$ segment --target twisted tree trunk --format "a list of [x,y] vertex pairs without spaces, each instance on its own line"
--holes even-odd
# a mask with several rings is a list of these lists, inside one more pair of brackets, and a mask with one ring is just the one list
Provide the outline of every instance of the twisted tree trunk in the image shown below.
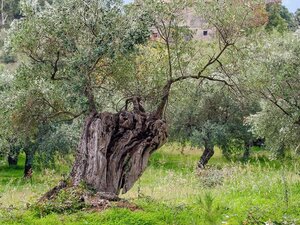
[[205,146],[204,151],[198,163],[198,168],[200,169],[204,169],[208,162],[214,154],[214,148],[213,144],[209,141],[205,141],[204,148]]
[[[71,186],[77,186],[82,182],[92,189],[98,192],[103,198],[112,199],[116,199],[120,192],[125,193],[132,188],[134,184],[146,169],[150,155],[162,145],[166,142],[167,136],[166,122],[154,116],[157,113],[145,113],[139,102],[135,102],[133,111],[124,111],[115,114],[106,112],[100,113],[91,113],[85,121],[84,128],[79,144],[75,162],[70,175]],[[49,199],[59,191],[58,186],[44,196]],[[67,185],[61,183],[59,187],[63,188]]]

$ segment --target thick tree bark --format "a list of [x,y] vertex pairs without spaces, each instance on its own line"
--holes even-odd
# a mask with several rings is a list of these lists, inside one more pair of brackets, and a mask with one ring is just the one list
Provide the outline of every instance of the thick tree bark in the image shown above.
[[34,155],[32,151],[28,150],[29,151],[25,151],[26,158],[25,159],[24,175],[24,178],[31,178],[32,176],[32,169],[33,159],[33,155]]
[[214,154],[214,148],[213,144],[208,141],[205,141],[205,145],[204,146],[205,148],[203,153],[198,163],[198,168],[200,169],[204,169],[208,162],[212,157]]
[[104,195],[109,196],[118,196],[121,190],[124,194],[130,189],[146,169],[150,155],[162,145],[166,142],[167,134],[166,123],[162,120],[157,118],[151,113],[145,113],[139,105],[135,105],[133,112],[125,111],[115,114],[105,112],[103,113],[91,113],[85,122],[84,128],[79,145],[76,159],[71,172],[70,177],[72,185],[77,185],[83,182],[91,188]]

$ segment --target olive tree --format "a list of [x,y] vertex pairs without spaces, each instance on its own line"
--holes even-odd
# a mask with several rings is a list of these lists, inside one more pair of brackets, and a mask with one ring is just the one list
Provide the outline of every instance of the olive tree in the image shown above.
[[16,165],[18,160],[18,154],[20,149],[19,149],[13,134],[13,130],[10,123],[11,121],[10,119],[11,111],[13,107],[11,103],[14,100],[13,95],[12,87],[13,77],[11,74],[2,72],[0,75],[0,96],[1,100],[0,105],[0,118],[2,122],[0,126],[0,152],[1,156],[8,157],[8,161],[9,165]]
[[[18,81],[22,89],[26,88],[26,99],[20,108],[25,107],[18,115],[18,127],[26,134],[34,133],[36,128],[41,121],[56,120],[70,120],[83,116],[85,120],[75,160],[68,181],[63,181],[44,196],[49,199],[67,185],[76,186],[83,182],[104,197],[115,199],[120,192],[126,193],[146,169],[150,155],[167,141],[167,126],[164,114],[172,88],[182,81],[209,80],[228,84],[230,77],[213,72],[219,69],[225,69],[222,55],[229,54],[234,56],[240,47],[239,43],[253,26],[253,22],[256,18],[253,1],[199,2],[178,0],[165,2],[150,0],[126,7],[118,0],[93,0],[87,1],[68,0],[64,1],[54,1],[52,5],[41,7],[23,2],[24,19],[14,24],[10,34],[10,43],[17,52],[24,54],[24,61],[17,73]],[[195,14],[201,14],[215,30],[215,37],[211,43],[193,40],[187,41],[187,36],[193,34],[183,23],[182,12],[187,8],[195,9]],[[156,29],[160,34],[159,41],[149,42],[149,27]],[[118,104],[117,98],[122,99]],[[115,113],[112,109],[119,109]]]
[[246,70],[247,84],[249,91],[261,98],[262,111],[249,117],[249,123],[253,126],[253,130],[258,136],[266,138],[266,142],[269,147],[282,156],[284,155],[284,149],[295,149],[299,148],[300,109],[300,101],[299,56],[299,36],[288,34],[284,36],[274,36],[266,37],[255,46],[251,46],[251,60],[244,61],[244,65],[248,68]]
[[[185,88],[175,95],[180,98],[176,102],[171,102],[171,111],[169,116],[171,125],[171,136],[177,140],[189,141],[194,145],[199,146],[203,146],[204,150],[197,165],[199,169],[203,169],[214,154],[214,147],[218,146],[222,149],[224,157],[228,158],[234,153],[241,153],[244,148],[244,159],[249,158],[249,149],[254,138],[249,130],[249,125],[244,124],[244,118],[257,111],[255,104],[244,98],[231,87],[218,83],[209,83],[205,82],[194,86],[189,85],[189,89]],[[237,148],[240,151],[236,152]]]

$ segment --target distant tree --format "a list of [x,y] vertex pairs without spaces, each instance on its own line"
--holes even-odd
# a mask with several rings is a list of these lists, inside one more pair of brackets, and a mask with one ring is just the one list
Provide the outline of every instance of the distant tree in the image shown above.
[[[24,99],[23,92],[17,89],[16,84],[17,86],[16,80],[13,75],[7,72],[3,72],[0,76],[0,117],[1,121],[0,128],[0,155],[6,157],[9,165],[12,166],[17,165],[19,153],[23,151],[25,154],[25,159],[24,178],[31,175],[35,156],[42,161],[42,166],[47,167],[54,164],[55,156],[59,154],[64,155],[72,152],[76,145],[74,141],[78,136],[79,129],[77,123],[72,123],[64,121],[53,123],[50,121],[43,120],[43,122],[37,124],[32,121],[30,117],[24,117],[23,112],[28,112],[33,109],[23,107],[28,105],[23,102]],[[30,99],[34,102],[37,98]],[[27,121],[19,121],[22,119],[29,120]],[[25,126],[21,126],[22,123]]]
[[296,9],[298,10],[296,11],[294,16],[295,18],[296,23],[299,28],[300,24],[300,9]]
[[8,161],[8,165],[11,166],[16,166],[18,163],[18,158],[21,150],[20,146],[17,145],[13,143],[12,142],[8,153],[7,159]]
[[13,107],[11,103],[10,102],[12,99],[13,95],[12,84],[13,80],[13,76],[10,74],[6,74],[2,72],[1,74],[0,72],[0,100],[1,98],[0,105],[0,120],[2,121],[0,125],[0,155],[3,156],[8,157],[8,161],[10,165],[14,165],[17,164],[17,161],[19,150],[16,148],[18,144],[13,135],[13,129],[11,125],[10,114],[11,116],[11,111]]
[[20,5],[20,0],[1,0],[1,25],[3,26],[7,26],[11,23],[13,19],[17,19],[21,17],[19,3]]
[[275,29],[281,33],[283,33],[289,30],[290,30],[294,31],[297,27],[295,23],[295,21],[293,17],[293,14],[289,12],[287,8],[280,3],[269,3],[266,8],[268,15],[269,20],[266,26],[266,30],[271,31]]
[[[23,17],[22,13],[21,12],[21,5],[19,4],[23,4],[21,0],[1,0],[0,5],[0,12],[1,18],[0,16],[1,26],[4,27],[9,27],[11,23],[14,19],[19,19]],[[54,1],[50,0],[38,0],[33,4],[36,4],[36,7],[43,8],[50,4]]]
[[253,126],[253,130],[259,137],[265,137],[267,146],[277,154],[283,156],[285,150],[299,148],[300,120],[300,97],[299,60],[300,48],[299,37],[294,35],[287,35],[280,37],[272,35],[263,39],[257,46],[253,47],[252,60],[243,64],[248,66],[247,74],[248,80],[247,86],[256,94],[262,99],[262,111],[255,114],[249,117],[249,123]]
[[31,139],[26,139],[22,143],[23,150],[26,156],[25,160],[24,173],[24,178],[30,178],[32,174],[33,170],[33,166],[39,164],[40,168],[55,167],[56,163],[55,161],[59,155],[60,156],[63,157],[71,153],[74,153],[79,135],[80,130],[77,124],[67,124],[62,122],[57,124],[41,124],[38,128],[38,130],[34,136],[31,136]]
[[183,100],[178,100],[172,105],[173,109],[170,116],[171,126],[171,136],[176,139],[181,139],[190,141],[192,144],[204,147],[204,151],[199,161],[198,166],[200,169],[204,168],[210,159],[214,154],[214,147],[219,146],[223,151],[224,156],[228,158],[238,148],[240,154],[242,149],[244,149],[244,159],[248,159],[250,153],[249,150],[253,141],[253,137],[249,129],[249,125],[244,125],[244,118],[257,111],[257,107],[250,107],[248,102],[242,101],[235,96],[237,93],[232,93],[231,89],[223,85],[203,83],[193,89],[185,90],[181,95],[177,93],[177,97],[181,96]]

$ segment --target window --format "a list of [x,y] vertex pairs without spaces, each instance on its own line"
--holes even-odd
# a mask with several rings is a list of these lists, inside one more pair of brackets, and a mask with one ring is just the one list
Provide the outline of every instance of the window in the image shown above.
[[203,32],[203,36],[207,36],[208,35],[208,31],[206,30],[204,31]]

